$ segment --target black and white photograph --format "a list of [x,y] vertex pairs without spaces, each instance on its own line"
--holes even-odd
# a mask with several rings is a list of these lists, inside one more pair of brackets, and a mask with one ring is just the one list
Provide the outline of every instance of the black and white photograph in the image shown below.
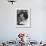
[[17,14],[16,19],[16,23],[17,27],[30,27],[31,17],[29,16],[31,16],[29,7],[27,10],[27,8],[25,9],[19,8],[21,9],[16,9],[16,14],[17,12],[16,16]]

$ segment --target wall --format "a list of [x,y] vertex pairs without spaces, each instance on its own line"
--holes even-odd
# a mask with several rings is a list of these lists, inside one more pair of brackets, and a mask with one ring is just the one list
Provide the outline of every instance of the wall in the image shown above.
[[[16,4],[15,2],[13,6],[11,3],[7,2],[7,0],[0,0],[0,40],[12,40],[10,39],[14,40],[15,40],[15,39],[17,36],[18,32],[24,31],[25,32],[31,35],[31,38],[34,40],[38,40],[36,41],[44,40],[42,41],[46,40],[46,35],[45,37],[46,33],[46,12],[45,14],[46,10],[46,5],[45,7],[46,4],[45,3],[46,1],[44,0],[17,0]],[[15,16],[16,12],[15,14],[16,10],[15,12],[16,8],[31,8],[31,28],[16,28],[15,24],[16,22],[16,14]]]

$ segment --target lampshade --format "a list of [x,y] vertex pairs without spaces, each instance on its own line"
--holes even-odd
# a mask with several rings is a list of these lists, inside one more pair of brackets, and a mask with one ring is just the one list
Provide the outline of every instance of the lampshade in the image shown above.
[[8,0],[8,2],[11,2],[12,4],[17,1],[15,0]]
[[7,0],[10,1],[17,1],[15,0]]

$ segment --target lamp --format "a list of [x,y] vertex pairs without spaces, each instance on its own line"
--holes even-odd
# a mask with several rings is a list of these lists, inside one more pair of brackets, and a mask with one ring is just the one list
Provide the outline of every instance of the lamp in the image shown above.
[[12,4],[17,1],[15,0],[8,0],[8,2],[11,2]]

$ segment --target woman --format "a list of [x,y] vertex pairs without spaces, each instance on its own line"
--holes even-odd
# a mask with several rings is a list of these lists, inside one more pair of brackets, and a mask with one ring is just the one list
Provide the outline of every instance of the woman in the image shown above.
[[25,22],[27,21],[28,17],[28,15],[26,11],[25,12],[23,11],[18,14],[17,15],[17,25],[25,25],[26,23]]

